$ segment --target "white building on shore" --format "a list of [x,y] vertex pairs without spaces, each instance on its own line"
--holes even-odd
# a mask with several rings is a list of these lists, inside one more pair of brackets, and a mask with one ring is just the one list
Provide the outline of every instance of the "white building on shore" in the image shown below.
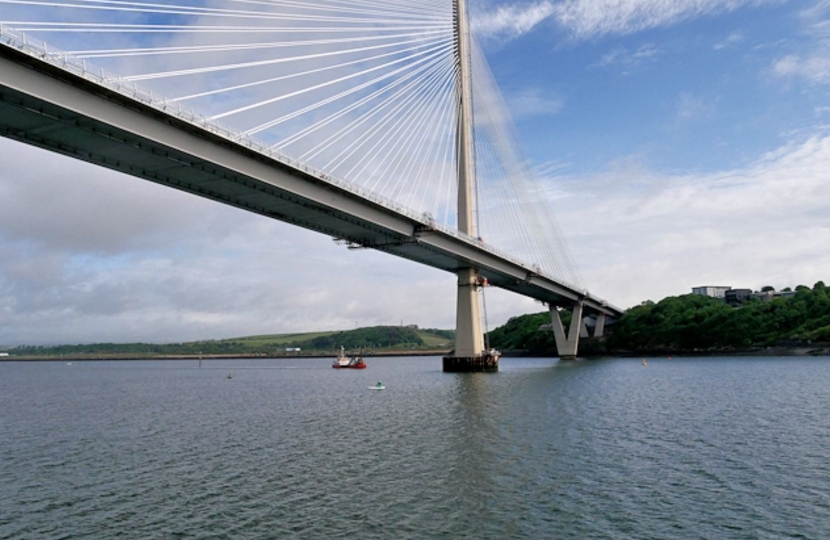
[[724,298],[727,291],[731,289],[731,286],[701,286],[692,288],[692,293],[696,295],[708,296],[715,298]]

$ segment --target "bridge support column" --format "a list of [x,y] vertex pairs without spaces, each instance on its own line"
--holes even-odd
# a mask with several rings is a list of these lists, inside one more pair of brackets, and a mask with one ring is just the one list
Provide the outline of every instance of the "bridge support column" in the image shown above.
[[481,355],[484,349],[484,343],[482,330],[480,304],[477,289],[477,277],[474,269],[462,269],[458,274],[457,309],[455,351],[456,355],[462,357],[472,357]]
[[463,269],[458,272],[457,315],[456,325],[455,350],[448,356],[443,358],[443,371],[448,372],[485,372],[498,370],[498,356],[484,350],[484,341],[478,292],[478,277],[474,269]]
[[604,336],[604,330],[606,319],[606,313],[601,313],[597,316],[596,325],[594,331],[594,338],[600,338]]
[[[471,85],[469,60],[470,56],[466,0],[455,0],[456,49],[455,53],[459,64],[458,77],[459,92],[456,107],[457,123],[458,227],[459,231],[473,237],[477,236],[477,227],[474,217],[475,194],[474,189],[475,180],[473,162],[473,125]],[[478,275],[474,268],[458,270],[457,322],[455,350],[442,360],[444,372],[485,371],[498,371],[498,355],[489,350],[485,352],[478,295]]]
[[566,335],[559,311],[553,306],[550,307],[552,326],[557,347],[558,354],[561,360],[575,360],[578,350],[578,345],[581,332],[580,327],[584,324],[582,320],[583,304],[575,304],[573,308],[569,332]]
[[580,335],[579,333],[580,338],[586,338],[590,337],[590,336],[587,324],[587,318],[581,318],[580,331]]

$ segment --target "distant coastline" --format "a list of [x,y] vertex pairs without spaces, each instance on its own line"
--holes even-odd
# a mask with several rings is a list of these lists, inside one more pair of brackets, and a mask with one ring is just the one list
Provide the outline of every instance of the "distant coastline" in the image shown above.
[[596,357],[633,357],[656,358],[669,356],[674,357],[781,357],[830,356],[830,344],[823,344],[810,347],[778,347],[734,349],[688,350],[661,350],[634,352],[630,351],[609,351]]
[[[816,346],[778,347],[718,350],[683,350],[667,349],[644,351],[607,351],[602,353],[580,355],[580,358],[595,360],[607,358],[720,357],[830,357],[830,344],[817,344]],[[274,359],[279,360],[333,358],[335,353],[310,352],[308,353],[275,355],[260,353],[255,354],[245,353],[212,354],[196,355],[147,355],[125,354],[75,355],[57,356],[16,356],[0,357],[0,362],[53,362],[116,361],[174,361]],[[381,357],[434,357],[449,354],[449,350],[391,350],[362,354],[366,358]],[[546,358],[558,358],[555,354],[537,354],[521,350],[507,350],[501,355],[505,358],[537,357]]]
[[[14,356],[0,357],[0,362],[65,362],[98,361],[147,361],[170,360],[234,360],[257,359],[290,359],[294,358],[307,359],[332,358],[336,357],[336,352],[327,353],[318,351],[314,352],[293,354],[239,353],[211,354],[196,355],[186,354],[154,355],[146,354],[103,354],[81,355],[44,355]],[[389,350],[391,351],[374,352],[361,354],[366,358],[379,357],[397,357],[440,356],[445,355],[450,351],[444,350]]]
[[[816,344],[815,346],[779,347],[734,349],[715,349],[699,350],[677,349],[657,349],[640,351],[622,350],[608,350],[597,352],[580,353],[577,357],[587,359],[620,358],[710,357],[783,357],[830,356],[830,344]],[[502,357],[546,357],[557,358],[556,354],[549,351],[541,353],[524,350],[507,350],[502,352]]]
[[[582,358],[688,356],[830,356],[830,289],[821,281],[812,287],[800,286],[780,297],[749,298],[732,304],[717,298],[693,294],[666,298],[657,303],[647,301],[629,309],[617,320],[607,323],[604,336],[580,339],[578,354]],[[162,344],[140,343],[101,343],[81,345],[23,346],[0,350],[0,361],[169,360],[286,358],[332,358],[342,346],[351,353],[366,356],[444,356],[454,347],[454,330],[420,328],[416,325],[357,327],[352,330],[286,334],[259,335],[226,339]],[[487,334],[489,346],[501,351],[503,356],[556,357],[556,343],[550,327],[550,311],[514,317]],[[570,314],[565,312],[562,323],[569,328]]]

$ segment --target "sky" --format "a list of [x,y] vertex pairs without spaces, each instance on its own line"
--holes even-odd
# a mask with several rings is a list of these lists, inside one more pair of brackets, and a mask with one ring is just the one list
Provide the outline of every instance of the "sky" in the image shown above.
[[[520,1],[470,0],[474,28],[512,113],[526,154],[551,196],[551,206],[590,292],[624,308],[707,285],[792,287],[830,279],[830,29],[830,0],[564,0]],[[343,329],[381,324],[417,324],[422,327],[454,327],[455,276],[369,250],[350,251],[324,236],[0,138],[0,345],[107,342],[172,342],[261,334]],[[486,302],[490,329],[514,316],[545,309],[530,299],[488,288]]]

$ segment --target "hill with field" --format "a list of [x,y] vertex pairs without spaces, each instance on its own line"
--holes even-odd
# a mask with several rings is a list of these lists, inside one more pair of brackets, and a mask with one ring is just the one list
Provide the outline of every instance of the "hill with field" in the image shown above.
[[7,349],[11,357],[135,358],[174,357],[242,356],[333,355],[341,346],[350,351],[359,351],[366,354],[414,353],[436,351],[442,352],[452,349],[454,330],[420,329],[416,327],[377,326],[343,331],[262,335],[225,339],[166,344],[131,343],[124,344],[106,343],[46,346],[23,346]]

